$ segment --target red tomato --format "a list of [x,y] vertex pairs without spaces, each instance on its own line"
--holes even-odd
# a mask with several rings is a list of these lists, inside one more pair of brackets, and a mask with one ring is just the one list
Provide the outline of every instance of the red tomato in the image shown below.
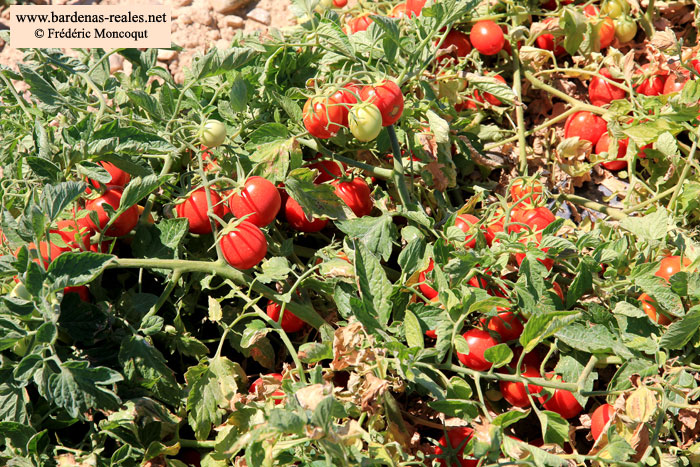
[[[592,105],[601,106],[608,104],[614,100],[622,99],[626,96],[626,92],[622,89],[614,85],[598,76],[593,76],[589,85],[589,98]],[[612,78],[611,74],[607,68],[603,68],[599,72],[600,75],[606,78]],[[618,84],[622,82],[619,80],[611,80]]]
[[[657,74],[649,77],[636,86],[635,89],[638,93],[649,96],[654,96],[661,95],[663,92],[665,83],[667,76]],[[637,74],[643,74],[649,68],[650,64],[646,63],[634,73]]]
[[[613,19],[607,16],[601,19],[604,23],[599,30],[600,50],[609,46],[612,42],[615,36],[615,25]],[[584,9],[584,14],[591,18],[600,18],[600,11],[598,7],[594,5],[587,5]]]
[[[87,226],[92,230],[104,229],[109,220],[109,216],[103,205],[110,205],[115,211],[118,209],[123,192],[122,187],[109,187],[100,197],[91,200],[86,203],[86,209],[89,211],[95,211],[98,215],[99,227],[95,225],[89,217],[84,218]],[[139,214],[138,209],[135,204],[128,209],[115,220],[105,234],[112,237],[120,237],[126,235],[135,227],[138,222]]]
[[594,145],[596,144],[602,135],[607,129],[607,123],[599,116],[587,111],[581,111],[573,114],[568,117],[565,124],[565,138],[569,138],[577,136],[581,139],[589,141]]
[[689,78],[689,73],[686,69],[679,73],[671,73],[666,79],[663,89],[662,93],[665,95],[681,91],[685,86]]
[[321,97],[309,98],[306,102],[303,109],[303,122],[306,129],[311,135],[320,139],[327,139],[333,137],[340,130],[344,114],[347,118],[345,111],[348,108],[341,102],[337,101],[335,97]]
[[315,218],[309,222],[301,206],[293,198],[289,197],[285,205],[285,216],[288,223],[296,230],[308,233],[317,232],[323,229],[328,222],[326,219]]
[[392,10],[389,16],[395,18],[400,18],[401,16],[405,16],[410,18],[419,16],[423,7],[427,0],[409,0],[395,6]]
[[554,291],[559,297],[564,304],[565,302],[565,300],[563,292],[560,285],[558,283],[554,282],[553,281],[552,289],[554,289]]
[[[462,230],[466,234],[468,234],[472,226],[477,224],[481,221],[476,216],[469,214],[462,214],[456,218],[454,225]],[[465,238],[465,247],[470,248],[475,248],[476,244],[476,234],[474,234]]]
[[388,126],[394,124],[400,118],[404,108],[404,97],[398,85],[391,80],[386,80],[376,85],[364,86],[360,92],[360,97],[362,101],[375,104],[380,110],[382,117],[382,126]]
[[496,317],[485,317],[480,320],[482,325],[495,332],[500,336],[502,342],[514,340],[519,338],[524,328],[523,324],[520,317],[512,312],[508,311],[503,311],[498,313]]
[[[533,397],[542,390],[542,387],[532,384],[528,384],[527,391],[524,383],[518,382],[504,381],[500,380],[499,383],[500,390],[505,400],[513,406],[524,408],[529,406],[530,402],[527,395],[528,390]],[[524,363],[523,365],[524,369],[521,373],[524,377],[535,378],[541,377],[538,367],[529,365]]]
[[538,179],[527,180],[523,178],[519,178],[511,184],[510,191],[511,199],[514,203],[523,199],[527,200],[523,203],[519,204],[521,206],[524,204],[537,204],[543,201],[543,195],[544,186]]
[[80,298],[83,302],[90,302],[90,294],[88,288],[84,285],[79,286],[65,287],[63,292],[64,296],[71,293],[77,293]]
[[492,363],[486,360],[484,356],[485,350],[499,344],[487,331],[474,328],[463,334],[464,339],[466,339],[469,349],[469,354],[464,354],[457,352],[457,356],[460,362],[467,367],[479,371],[487,371],[492,367]]
[[[618,140],[618,148],[617,159],[623,159],[614,161],[604,162],[602,164],[606,169],[615,171],[624,169],[628,167],[628,164],[625,158],[629,142],[629,138]],[[600,138],[595,147],[596,154],[601,154],[604,152],[608,152],[609,144],[609,133],[605,132]]]
[[[548,271],[552,271],[551,270],[555,261],[551,258],[546,258],[542,259],[537,260],[546,267]],[[519,242],[527,245],[530,241],[533,241],[539,246],[541,239],[541,234],[537,233],[534,239],[534,241],[526,237],[520,239]],[[522,263],[526,256],[526,253],[516,253],[515,255],[516,261],[519,267],[520,267]],[[543,248],[542,251],[546,253],[550,248]]]
[[[469,441],[473,436],[474,433],[472,429],[468,427],[458,427],[452,428],[447,432],[447,440],[444,435],[438,441],[440,446],[435,447],[435,453],[438,457],[443,454],[443,448],[447,448],[449,439],[449,447],[453,450],[457,450],[459,448],[458,452],[455,454],[459,462],[460,467],[476,467],[478,464],[478,460],[468,459],[463,459],[464,453],[464,448]],[[450,460],[449,461],[444,458],[437,459],[441,467],[454,467],[454,462]]]
[[434,262],[431,257],[428,267],[423,271],[419,275],[419,288],[421,292],[424,296],[430,300],[434,299],[438,296],[438,292],[429,285],[426,281],[426,274],[434,269]]
[[687,257],[683,257],[683,264],[681,265],[681,256],[667,256],[660,261],[659,268],[655,274],[655,275],[664,279],[668,282],[670,281],[670,277],[681,271],[682,268],[686,268],[692,263]]
[[351,181],[341,182],[337,180],[331,183],[335,188],[335,194],[350,207],[357,217],[362,217],[370,214],[373,208],[373,203],[371,197],[371,190],[365,181],[359,177],[355,177]]
[[558,5],[567,5],[573,3],[574,0],[543,0],[542,7],[543,8],[550,10],[552,10],[556,9]]
[[605,427],[608,423],[614,413],[614,409],[611,405],[606,403],[600,406],[592,413],[591,418],[591,434],[594,440],[597,441],[604,431]]
[[495,240],[496,234],[500,232],[504,232],[504,228],[505,214],[501,208],[497,209],[488,223],[485,233],[484,233],[487,244],[491,246]]
[[[557,413],[566,419],[572,418],[579,414],[583,409],[574,396],[570,391],[560,389],[556,389],[552,397],[547,400],[549,396],[547,395],[540,397],[540,401],[545,409]],[[554,379],[561,380],[561,376],[557,375],[554,375]],[[553,374],[548,372],[547,377],[551,379]]]
[[[131,178],[130,174],[122,170],[115,165],[109,162],[101,161],[97,163],[102,166],[111,176],[111,181],[105,185],[111,185],[123,187],[127,185]],[[95,181],[89,182],[95,187],[99,187],[99,183]]]
[[345,164],[330,160],[324,160],[322,161],[314,162],[304,166],[310,169],[315,169],[319,171],[319,175],[315,178],[314,183],[319,184],[339,178],[344,174],[348,167]]
[[[440,50],[447,49],[454,45],[454,51],[448,54],[442,55],[438,58],[439,63],[445,61],[452,62],[456,62],[458,57],[466,57],[471,52],[472,48],[467,35],[460,31],[453,29],[446,35]],[[436,41],[435,45],[437,45]]]
[[353,34],[358,32],[367,30],[369,26],[373,21],[370,17],[370,14],[366,14],[354,18],[348,22],[349,34]]
[[50,247],[51,257],[55,258],[62,252],[75,250],[88,251],[90,248],[90,237],[93,232],[86,228],[81,226],[72,219],[60,220],[57,223],[57,229],[50,230],[50,236],[56,234],[60,236],[60,241],[66,246],[56,244],[50,241]]
[[[478,90],[474,90],[474,94],[473,96],[476,101],[483,103],[484,99],[493,105],[497,106],[502,104],[500,100],[491,94],[487,92],[484,93],[483,100]],[[505,79],[498,75],[494,75],[493,78],[502,83],[506,83]]]
[[652,321],[656,322],[661,325],[666,326],[672,322],[671,318],[662,313],[658,313],[656,308],[654,305],[654,301],[651,296],[643,292],[638,298],[642,305],[642,308],[645,313]]
[[502,50],[505,42],[505,38],[502,30],[496,23],[490,20],[482,20],[474,24],[470,32],[470,39],[473,46],[483,55],[494,55]]
[[357,96],[360,92],[360,88],[354,83],[349,83],[337,91],[332,95],[332,99],[340,104],[342,114],[341,121],[341,125],[344,127],[348,127],[348,117],[349,111],[353,104],[357,103]]
[[[257,394],[261,390],[261,386],[263,386],[264,382],[262,377],[255,380],[250,386],[249,391],[252,394]],[[285,395],[282,390],[275,390],[271,396],[276,397],[280,397],[275,399],[275,405],[282,403],[281,397]],[[282,382],[283,378],[282,374],[276,373],[264,375],[268,377],[271,377],[280,382]]]
[[258,226],[244,220],[237,226],[236,230],[228,233],[221,237],[220,244],[223,255],[228,264],[237,269],[244,270],[249,269],[260,263],[267,253],[267,242],[264,235]]
[[267,305],[266,312],[270,318],[281,325],[282,329],[287,333],[292,333],[300,331],[304,326],[305,322],[289,311],[286,307],[281,322],[279,321],[282,305],[270,300]]
[[552,212],[546,207],[542,206],[537,208],[529,209],[516,210],[512,212],[511,217],[512,222],[517,223],[509,225],[509,232],[518,232],[524,229],[523,227],[516,224],[525,224],[534,232],[539,232],[557,219]]
[[[201,187],[191,193],[185,201],[176,206],[176,212],[178,217],[187,218],[189,221],[189,232],[196,234],[207,234],[212,233],[212,228],[210,220],[207,213],[208,208],[205,189]],[[209,189],[214,214],[220,217],[224,217],[224,207],[219,194]]]
[[[566,49],[561,45],[563,41],[563,37],[557,37],[555,38],[553,34],[549,33],[545,33],[540,35],[536,39],[536,43],[537,47],[541,49],[553,51],[554,55],[558,57],[567,54]],[[557,19],[553,17],[548,17],[542,22],[546,24],[554,22]]]
[[348,2],[348,0],[333,0],[333,2],[334,6],[338,8],[342,8],[346,6]]
[[246,215],[251,214],[245,219],[259,227],[264,227],[271,223],[275,218],[281,207],[281,198],[277,189],[273,183],[264,178],[258,176],[254,176],[247,179],[242,190],[236,193],[230,198],[229,203],[230,209],[234,216],[241,218]]

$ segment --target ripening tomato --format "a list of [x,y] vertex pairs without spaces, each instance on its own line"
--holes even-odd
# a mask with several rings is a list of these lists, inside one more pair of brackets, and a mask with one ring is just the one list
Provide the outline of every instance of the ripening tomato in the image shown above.
[[426,274],[434,269],[434,262],[431,257],[428,267],[419,274],[419,288],[421,292],[427,299],[432,300],[438,297],[438,292],[433,288],[426,281]]
[[511,199],[513,203],[515,203],[521,200],[525,200],[524,202],[519,204],[519,206],[537,204],[541,203],[544,199],[543,195],[544,187],[541,181],[534,179],[529,180],[524,178],[518,178],[511,184],[510,189]]
[[373,208],[371,196],[371,191],[367,183],[362,178],[356,177],[349,181],[341,182],[337,180],[331,183],[335,188],[335,194],[348,205],[357,217],[362,217],[370,214]]
[[689,79],[689,72],[684,69],[682,71],[669,74],[664,84],[663,93],[665,95],[681,91],[685,86]]
[[242,190],[235,193],[229,200],[229,207],[234,216],[241,218],[249,214],[251,214],[245,219],[259,227],[264,227],[271,223],[275,218],[281,207],[281,197],[275,185],[267,179],[257,176],[252,176],[247,179]]
[[404,97],[398,85],[392,81],[385,80],[378,84],[365,86],[360,90],[360,97],[362,101],[371,103],[377,106],[381,113],[382,117],[382,126],[388,126],[394,124],[400,119],[404,108]]
[[[41,258],[45,268],[49,267],[49,256],[52,261],[63,253],[76,250],[81,251],[90,251],[90,237],[91,231],[83,226],[79,226],[76,222],[71,219],[69,220],[58,220],[56,229],[51,229],[48,234],[48,241],[41,241],[37,252]],[[37,250],[35,242],[31,242],[27,245],[29,250]],[[34,261],[39,264],[39,260],[35,258]],[[14,252],[16,257],[19,248]]]
[[[617,160],[613,161],[603,162],[602,164],[606,169],[614,171],[621,170],[627,168],[628,164],[625,158],[629,142],[629,138],[618,140],[618,147]],[[605,132],[600,138],[595,147],[596,154],[601,154],[604,152],[608,153],[609,143],[609,133]]]
[[492,363],[486,360],[483,353],[489,348],[498,345],[498,342],[486,331],[474,328],[469,330],[463,334],[469,348],[469,354],[464,354],[457,352],[457,356],[460,362],[467,367],[479,371],[486,371],[492,367]]
[[[498,98],[487,92],[485,92],[482,99],[479,90],[474,90],[473,98],[477,101],[483,104],[484,99],[491,104],[495,106],[501,105],[502,103]],[[499,75],[494,75],[492,76],[495,80],[505,84],[506,82],[504,78]]]
[[633,40],[637,33],[638,28],[636,21],[632,18],[626,15],[621,17],[614,20],[614,25],[615,37],[623,44]]
[[[450,429],[447,433],[447,438],[443,435],[438,442],[440,446],[436,446],[434,451],[437,456],[443,455],[443,448],[447,448],[449,439],[449,447],[453,450],[457,450],[456,456],[459,462],[459,467],[476,467],[478,464],[478,460],[470,459],[463,459],[465,446],[473,436],[474,432],[470,427],[456,427]],[[438,461],[441,467],[454,467],[454,463],[451,459],[439,458]]]
[[333,0],[333,5],[337,8],[342,8],[346,6],[348,2],[348,0]]
[[362,142],[367,142],[372,141],[377,138],[382,129],[382,115],[379,109],[376,105],[369,103],[363,103],[352,106],[348,116],[349,128],[355,138]]
[[[91,200],[86,203],[86,210],[91,211],[95,211],[98,215],[99,227],[93,223],[89,216],[82,219],[90,229],[94,231],[105,228],[109,220],[109,216],[103,205],[109,205],[116,211],[119,207],[123,192],[122,187],[110,187],[99,197]],[[138,222],[139,215],[138,208],[134,205],[129,208],[116,219],[105,233],[107,236],[116,237],[120,237],[126,235],[135,227]]]
[[226,137],[226,125],[220,121],[211,119],[205,122],[200,133],[200,144],[210,148],[216,147],[222,144]]
[[220,240],[220,244],[223,255],[228,264],[237,269],[244,270],[249,269],[260,263],[267,253],[267,242],[264,235],[258,226],[244,220],[237,225],[236,229],[222,236]]
[[[550,33],[543,33],[536,38],[536,44],[538,48],[551,51],[558,57],[566,54],[567,53],[566,49],[562,45],[563,41],[563,37],[556,37]],[[553,17],[548,17],[542,22],[545,24],[550,24],[558,20]]]
[[[663,93],[666,75],[660,74],[656,74],[650,76],[635,87],[635,90],[639,93],[648,96],[655,96],[660,95]],[[641,68],[636,70],[635,74],[637,75],[644,74],[650,68],[650,64],[643,64]]]
[[683,257],[683,261],[681,266],[681,256],[667,256],[660,261],[659,268],[655,274],[656,276],[664,279],[669,283],[671,276],[672,276],[679,272],[684,268],[690,267],[691,261],[687,257]]
[[[118,186],[123,187],[127,185],[131,178],[131,175],[119,168],[115,165],[109,162],[105,161],[101,161],[97,163],[104,168],[108,172],[112,178],[106,185]],[[99,187],[99,182],[92,180],[90,182],[92,186]]]
[[[187,218],[189,222],[189,232],[196,234],[207,234],[212,233],[212,227],[211,222],[208,216],[208,206],[204,186],[190,193],[189,197],[183,202],[175,206],[177,217]],[[210,189],[209,191],[211,199],[213,213],[219,217],[224,217],[224,206],[218,193]]]
[[594,440],[597,441],[604,431],[606,426],[612,417],[614,413],[614,409],[611,405],[606,403],[600,406],[592,413],[591,418],[591,434]]
[[285,216],[287,221],[291,226],[293,228],[298,231],[307,233],[318,232],[324,228],[327,224],[329,220],[325,219],[315,218],[310,221],[307,217],[299,203],[289,196],[285,205]]
[[[265,383],[262,376],[252,383],[249,389],[249,393],[256,395],[263,389],[261,388]],[[282,403],[282,397],[286,394],[280,389],[274,391],[270,396],[275,397],[275,405]],[[281,383],[283,379],[282,375],[278,373],[271,373],[271,374],[263,375],[268,378],[273,378]]]
[[[614,100],[622,99],[626,96],[626,92],[622,89],[612,84],[599,76],[594,76],[591,80],[588,91],[591,104],[597,106],[601,106],[608,104]],[[599,72],[600,75],[608,79],[612,79],[612,75],[607,68],[602,68]],[[615,83],[621,83],[621,81],[616,79],[611,80]]]
[[340,124],[344,127],[348,127],[348,115],[354,104],[357,104],[357,96],[359,95],[360,89],[356,84],[351,82],[337,91],[332,95],[332,99],[336,102],[340,104],[342,115]]
[[587,111],[581,111],[573,114],[568,117],[565,124],[565,138],[569,138],[578,136],[579,138],[591,142],[594,146],[607,129],[607,125],[604,119],[599,116]]
[[662,313],[658,312],[655,306],[655,302],[652,297],[645,293],[642,293],[638,299],[642,303],[642,308],[645,313],[652,321],[656,322],[661,325],[665,326],[669,324],[673,321],[670,317]]
[[336,101],[335,97],[317,97],[307,99],[303,109],[303,122],[306,129],[311,135],[320,139],[327,139],[335,136],[341,127],[345,113],[346,107],[343,102]]
[[511,214],[511,221],[513,222],[509,227],[509,232],[519,232],[525,228],[522,226],[517,224],[524,224],[530,228],[534,232],[539,232],[557,219],[547,207],[542,206],[538,208],[514,210]]
[[63,291],[64,297],[70,293],[74,293],[78,295],[83,302],[90,302],[90,294],[88,288],[84,284],[79,286],[65,287]]
[[556,9],[558,5],[567,5],[573,3],[574,0],[540,0],[543,2],[542,3],[541,7],[550,10],[554,10]]
[[603,21],[603,25],[600,27],[599,34],[600,49],[603,49],[609,46],[612,42],[615,36],[615,25],[612,18],[606,16],[601,19],[600,15],[600,11],[598,7],[592,4],[586,6],[584,9],[584,14],[590,18],[597,18]]
[[[449,62],[456,62],[458,58],[467,56],[471,52],[472,48],[467,35],[460,31],[452,28],[447,34],[441,46],[441,50],[447,49],[453,47],[453,51],[447,54],[442,55],[438,57],[438,63]],[[434,43],[437,47],[438,42]]]
[[[520,317],[514,313],[509,311],[500,311],[497,316],[485,317],[480,320],[482,325],[495,332],[500,336],[502,342],[518,339],[522,333],[524,327]],[[502,310],[506,310],[505,309],[498,307]]]
[[558,283],[554,282],[553,281],[552,288],[554,291],[559,297],[564,304],[565,304],[565,300],[562,288],[561,287]]
[[[469,214],[463,214],[456,217],[454,225],[462,230],[466,234],[468,234],[472,228],[472,226],[476,225],[481,221],[476,216]],[[475,248],[476,244],[476,233],[472,234],[472,235],[465,238],[465,248]]]
[[[566,419],[572,418],[579,414],[583,409],[572,393],[569,391],[561,389],[555,389],[551,398],[547,395],[540,397],[540,401],[545,409],[557,413]],[[561,376],[548,373],[547,378],[552,379],[561,380]]]
[[[524,383],[520,382],[505,381],[501,380],[499,383],[499,387],[504,399],[513,406],[523,408],[527,407],[531,404],[528,395],[528,391],[534,398],[542,389],[542,387],[534,384],[528,384],[526,389]],[[537,366],[529,365],[523,362],[523,369],[520,374],[529,378],[539,378],[541,375]],[[512,368],[517,364],[517,360],[513,359],[516,363],[511,365]]]
[[495,211],[486,227],[484,234],[488,246],[492,246],[493,243],[496,239],[496,234],[500,232],[504,232],[505,213],[504,213],[502,208],[500,208]]
[[483,55],[494,55],[502,50],[505,42],[505,38],[502,30],[494,21],[488,20],[482,20],[473,25],[470,32],[470,40],[473,46]]
[[321,161],[314,162],[304,166],[310,169],[315,169],[319,172],[314,181],[315,184],[319,184],[339,178],[344,174],[347,169],[346,165],[342,163],[330,160],[323,160]]
[[614,19],[624,14],[628,13],[630,8],[629,3],[625,0],[605,0],[601,6],[601,10],[602,14],[610,17]]
[[362,31],[366,31],[370,25],[373,21],[370,16],[370,14],[365,14],[354,18],[347,23],[349,32],[349,34],[353,34]]
[[288,308],[285,308],[284,314],[280,323],[279,319],[282,307],[282,305],[271,300],[267,303],[266,314],[274,321],[280,324],[283,330],[287,333],[294,333],[303,329],[305,322],[292,313]]

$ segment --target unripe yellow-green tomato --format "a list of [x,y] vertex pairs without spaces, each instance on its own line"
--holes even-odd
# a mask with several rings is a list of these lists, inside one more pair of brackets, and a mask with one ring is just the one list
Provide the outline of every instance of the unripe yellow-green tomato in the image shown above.
[[608,16],[614,19],[618,18],[620,16],[629,12],[629,5],[627,1],[621,0],[607,0],[602,3],[601,9],[601,14],[604,16]]
[[27,290],[23,283],[19,283],[18,282],[10,293],[11,296],[26,300],[31,300],[31,295]]
[[225,124],[217,120],[210,119],[205,122],[200,133],[200,143],[207,148],[217,147],[223,143],[226,137],[226,128]]
[[628,16],[624,15],[614,20],[615,30],[615,35],[621,43],[625,43],[631,41],[636,35],[638,27],[636,21]]
[[355,104],[350,110],[348,116],[349,127],[352,134],[359,140],[365,142],[374,140],[379,134],[382,128],[382,116],[380,110],[376,105],[369,103]]
[[315,11],[321,15],[326,11],[331,8],[333,4],[333,0],[320,0],[319,4],[316,6]]

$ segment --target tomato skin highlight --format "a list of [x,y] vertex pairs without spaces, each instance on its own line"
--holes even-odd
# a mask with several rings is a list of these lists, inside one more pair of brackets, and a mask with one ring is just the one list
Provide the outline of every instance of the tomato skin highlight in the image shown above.
[[530,228],[534,232],[539,232],[546,228],[550,224],[556,220],[555,215],[547,208],[543,206],[530,209],[514,210],[511,214],[511,218],[512,222],[517,223],[509,225],[509,232],[518,232],[522,230],[528,230],[522,226],[516,224],[524,224]]
[[468,331],[463,334],[464,339],[466,340],[469,347],[469,354],[464,354],[456,352],[458,358],[461,363],[467,367],[479,371],[486,371],[491,368],[492,363],[486,360],[484,356],[485,350],[498,344],[498,342],[486,331],[474,328]]
[[[208,209],[205,188],[201,187],[191,193],[189,197],[183,202],[176,206],[176,213],[178,217],[188,218],[189,224],[189,232],[196,234],[208,234],[212,233],[212,226],[209,218],[207,214]],[[221,198],[218,193],[210,189],[211,200],[214,214],[220,217],[224,217],[224,207],[221,202]]]
[[[119,206],[123,191],[120,187],[110,187],[101,196],[86,203],[86,210],[98,212],[99,227],[93,223],[90,217],[83,218],[90,229],[96,231],[105,227],[109,220],[109,216],[103,206],[108,204],[116,211]],[[138,208],[134,205],[128,209],[115,220],[105,234],[112,237],[120,237],[128,234],[136,225],[139,217]]]
[[284,314],[280,323],[279,319],[282,305],[271,300],[267,303],[266,314],[274,321],[278,323],[286,333],[294,333],[303,329],[305,322],[292,313],[289,309],[285,308]]
[[244,220],[237,226],[237,230],[228,233],[221,237],[220,244],[223,255],[228,264],[237,269],[242,270],[250,269],[260,263],[267,253],[267,242],[264,235],[258,226]]
[[342,8],[346,6],[348,2],[348,0],[333,0],[333,5],[337,8]]
[[573,114],[568,117],[565,124],[565,138],[569,138],[577,136],[581,139],[588,141],[595,145],[606,130],[607,132],[607,123],[599,116],[587,111],[581,111]]
[[350,130],[354,137],[360,141],[364,142],[368,142],[377,138],[382,128],[382,115],[378,107],[373,104],[360,104],[352,107],[348,116],[348,122]]
[[[476,467],[478,464],[478,460],[468,459],[463,459],[464,448],[469,441],[473,436],[474,430],[468,427],[457,427],[449,429],[447,433],[447,439],[444,435],[438,440],[439,446],[435,447],[434,451],[437,456],[443,455],[443,448],[447,447],[449,441],[449,447],[455,450],[459,447],[459,451],[455,454],[459,460],[460,467]],[[455,462],[449,462],[443,458],[438,459],[438,460],[441,467],[453,467]]]
[[472,46],[476,49],[483,55],[494,55],[501,51],[504,47],[505,39],[503,32],[499,26],[494,22],[490,20],[482,20],[473,25],[470,32],[470,39]]
[[238,218],[242,218],[246,215],[251,214],[245,219],[259,227],[264,227],[270,224],[276,217],[281,207],[281,198],[277,188],[273,183],[266,179],[258,176],[252,176],[246,180],[243,189],[239,192],[234,194],[229,200],[229,207],[232,214]]
[[373,208],[373,203],[371,197],[371,191],[367,183],[362,178],[356,177],[350,181],[342,182],[337,180],[331,183],[335,188],[335,193],[354,212],[357,217],[362,217],[370,214]]
[[600,406],[592,413],[591,418],[591,435],[596,442],[601,436],[606,425],[612,417],[614,413],[614,409],[611,405],[606,403]]
[[312,136],[321,139],[328,139],[336,135],[340,129],[343,122],[343,118],[344,114],[347,109],[342,102],[336,101],[334,97],[314,97],[307,100],[303,109],[303,122],[306,129]]
[[372,85],[364,86],[360,92],[360,97],[363,102],[368,102],[377,106],[382,116],[382,126],[388,126],[397,122],[401,117],[404,107],[404,97],[398,85],[392,81],[385,80],[377,85]]
[[683,257],[683,264],[681,265],[681,256],[667,256],[660,261],[659,268],[655,274],[655,276],[660,277],[664,279],[668,282],[670,282],[670,277],[681,271],[682,268],[686,268],[690,266],[691,262],[687,257]]
[[[472,226],[477,224],[481,221],[476,216],[469,214],[463,214],[456,217],[454,225],[462,230],[466,234],[468,234]],[[465,238],[465,247],[470,248],[476,248],[476,233],[470,236]]]
[[291,197],[289,197],[285,205],[285,216],[288,223],[297,231],[309,233],[318,232],[322,230],[328,223],[327,219],[314,218],[311,222],[308,220],[301,206]]
[[[594,106],[602,106],[610,103],[614,100],[623,99],[626,95],[625,91],[598,76],[594,76],[591,80],[589,86],[589,99]],[[607,68],[604,68],[599,71],[600,76],[611,79],[612,75]],[[618,80],[611,80],[617,83],[622,83]]]
[[[550,33],[543,33],[536,38],[535,43],[538,48],[551,51],[558,57],[566,54],[567,53],[566,49],[562,45],[563,41],[563,37],[556,37]],[[553,17],[549,17],[544,20],[543,23],[548,24],[557,20]]]

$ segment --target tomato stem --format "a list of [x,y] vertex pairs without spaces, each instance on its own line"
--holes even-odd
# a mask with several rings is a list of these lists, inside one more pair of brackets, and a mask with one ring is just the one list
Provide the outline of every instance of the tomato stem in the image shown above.
[[584,103],[547,84],[535,77],[531,72],[525,71],[524,76],[535,88],[543,90],[554,96],[555,96],[574,106],[578,107],[578,109],[588,111],[595,114],[602,115],[606,113],[606,110],[600,107],[594,106],[590,104]]
[[401,202],[408,210],[413,206],[404,173],[403,166],[398,139],[393,124],[386,127],[389,135],[392,147],[392,151],[394,155],[393,160],[394,167],[393,170],[393,178],[398,190]]
[[691,149],[690,153],[685,161],[685,165],[679,179],[676,183],[673,194],[667,208],[670,211],[675,215],[676,207],[676,202],[681,190],[685,180],[690,172],[691,163],[694,158],[697,151],[698,142],[698,138],[700,138],[700,130],[696,130],[695,137]]
[[587,208],[600,212],[616,220],[622,220],[628,217],[622,210],[614,208],[589,200],[586,198],[570,194],[561,193],[558,195],[554,195],[555,198],[562,199]]

